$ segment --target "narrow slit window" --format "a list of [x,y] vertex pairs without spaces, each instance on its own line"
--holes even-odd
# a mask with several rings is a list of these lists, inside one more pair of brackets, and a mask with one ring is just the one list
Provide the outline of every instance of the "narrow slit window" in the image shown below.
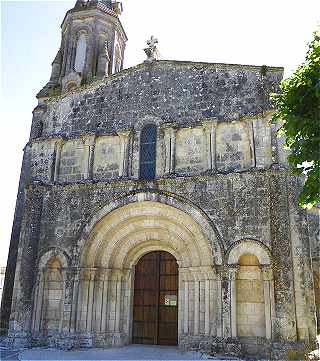
[[141,133],[140,148],[140,179],[144,179],[149,180],[154,179],[156,174],[156,144],[157,130],[155,125],[148,125],[143,128]]

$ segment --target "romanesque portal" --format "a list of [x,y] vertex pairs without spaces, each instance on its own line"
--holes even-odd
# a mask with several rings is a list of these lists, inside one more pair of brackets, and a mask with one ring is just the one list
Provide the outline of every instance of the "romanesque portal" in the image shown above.
[[[82,252],[72,276],[73,289],[66,290],[69,260],[61,253],[51,251],[43,256],[40,265],[40,276],[36,291],[37,299],[33,320],[33,330],[43,336],[53,336],[70,329],[76,332],[80,342],[104,345],[122,345],[133,343],[172,345],[194,342],[200,337],[221,336],[227,333],[234,336],[271,337],[271,316],[274,311],[272,292],[272,272],[270,266],[270,257],[266,249],[254,241],[245,241],[236,245],[228,254],[226,265],[219,243],[208,220],[200,211],[181,204],[176,200],[170,199],[170,205],[161,202],[158,194],[137,194],[135,199],[139,200],[111,210],[107,205],[88,225],[78,246]],[[66,308],[63,303],[66,292],[71,293],[70,308]],[[228,283],[223,285],[223,279],[228,279]],[[188,212],[194,214],[192,219]]]

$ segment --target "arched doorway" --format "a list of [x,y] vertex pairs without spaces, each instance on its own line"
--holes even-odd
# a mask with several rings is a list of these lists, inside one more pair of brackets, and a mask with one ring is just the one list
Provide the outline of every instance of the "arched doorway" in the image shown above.
[[141,258],[135,268],[134,292],[133,309],[133,326],[132,343],[147,344],[168,345],[173,346],[178,344],[178,265],[176,260],[170,253],[161,251],[155,251],[147,254]]
[[[133,312],[135,271],[140,259],[151,252],[168,252],[179,266],[178,285],[179,292],[178,319],[178,328],[174,343],[182,344],[191,337],[197,340],[200,335],[220,335],[222,331],[220,303],[221,293],[221,280],[217,276],[213,265],[222,264],[222,253],[216,233],[203,214],[186,203],[158,193],[138,193],[127,198],[118,200],[107,206],[96,215],[86,227],[78,246],[81,250],[79,280],[74,292],[77,304],[74,315],[74,328],[85,337],[90,336],[93,343],[98,339],[99,345],[122,346],[133,342]],[[169,298],[167,302],[175,301]],[[153,338],[149,343],[155,343]]]

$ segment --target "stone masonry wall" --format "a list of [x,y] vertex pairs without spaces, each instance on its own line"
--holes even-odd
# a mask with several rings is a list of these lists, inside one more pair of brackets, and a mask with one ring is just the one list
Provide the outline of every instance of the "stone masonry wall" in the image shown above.
[[[150,187],[165,192],[169,192],[193,202],[211,218],[220,235],[226,250],[235,242],[242,239],[256,239],[270,247],[271,242],[270,225],[270,206],[269,177],[258,173],[254,174],[245,173],[241,174],[231,174],[227,176],[218,176],[181,177],[173,179],[160,180]],[[145,189],[148,184],[132,181],[115,181],[106,185],[102,183],[97,184],[54,186],[45,190],[41,230],[40,254],[44,253],[51,247],[61,247],[71,256],[75,256],[73,247],[78,239],[83,228],[100,208],[116,199],[123,197],[131,190]]]
[[270,68],[265,76],[261,76],[261,67],[218,64],[195,63],[187,62],[160,61],[150,65],[140,65],[122,72],[87,88],[81,89],[61,97],[53,98],[45,104],[45,112],[40,120],[38,116],[37,122],[42,122],[42,135],[46,137],[55,134],[70,136],[84,132],[113,133],[120,129],[133,128],[140,118],[150,115],[161,118],[164,123],[173,121],[181,125],[191,124],[203,118],[217,117],[222,120],[233,120],[245,116],[256,115],[271,108],[269,100],[269,93],[278,89],[278,84],[282,77],[282,68]]

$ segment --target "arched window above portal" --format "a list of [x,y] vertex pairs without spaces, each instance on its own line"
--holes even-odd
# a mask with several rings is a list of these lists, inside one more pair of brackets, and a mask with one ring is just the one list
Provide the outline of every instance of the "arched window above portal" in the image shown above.
[[81,32],[79,35],[77,40],[76,51],[74,66],[74,71],[82,73],[84,69],[86,61],[87,41],[87,39],[85,33]]
[[151,124],[146,126],[141,130],[140,147],[140,179],[144,179],[149,180],[154,179],[156,174],[156,146],[157,130],[156,125]]

